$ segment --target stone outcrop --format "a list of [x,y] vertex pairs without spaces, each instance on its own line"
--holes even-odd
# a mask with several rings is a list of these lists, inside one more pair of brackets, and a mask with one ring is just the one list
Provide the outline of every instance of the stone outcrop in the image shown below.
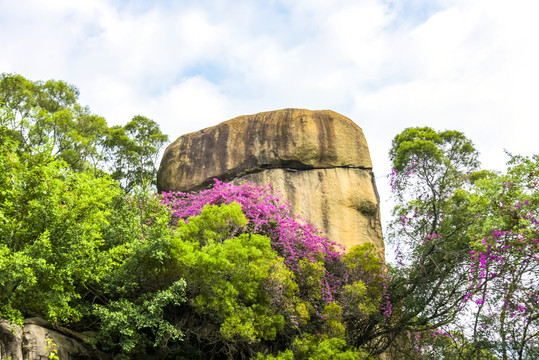
[[23,359],[22,345],[23,343],[22,333],[22,329],[20,326],[12,324],[4,320],[0,320],[0,359]]
[[[31,318],[24,321],[24,326],[15,325],[4,320],[0,320],[0,359],[25,360],[37,360],[48,359],[53,349],[56,349],[58,358],[68,360],[104,360],[113,358],[105,354],[94,349],[86,343],[89,337],[65,328],[56,326],[40,318]],[[47,342],[50,338],[50,344]]]
[[211,186],[214,178],[236,184],[246,180],[262,185],[272,184],[274,190],[279,191],[285,201],[289,202],[296,213],[316,225],[333,240],[347,247],[368,242],[375,244],[382,258],[384,249],[379,212],[379,204],[369,151],[363,132],[352,120],[332,111],[312,111],[300,109],[286,109],[250,115],[241,116],[212,127],[181,136],[166,149],[158,174],[158,191],[195,191]]

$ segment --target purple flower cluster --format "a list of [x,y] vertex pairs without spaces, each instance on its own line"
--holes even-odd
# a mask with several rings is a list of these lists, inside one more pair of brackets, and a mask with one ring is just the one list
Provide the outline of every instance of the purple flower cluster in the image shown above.
[[382,301],[380,309],[381,309],[383,315],[388,319],[391,317],[392,311],[392,303],[390,300],[390,295],[387,290],[387,285],[388,283],[391,279],[388,272],[383,272],[385,273],[380,274],[380,276],[383,280],[383,284],[384,294],[382,297]]
[[406,172],[406,177],[403,176],[404,172],[400,172],[396,169],[392,169],[392,171],[390,175],[390,185],[393,192],[396,192],[399,186],[401,186],[402,181],[409,177],[415,173],[415,169],[419,164],[419,160],[415,160],[417,161],[413,163],[407,167]]
[[312,261],[321,257],[325,260],[340,258],[343,252],[342,246],[329,240],[318,231],[315,226],[294,215],[290,209],[290,205],[282,202],[279,197],[273,195],[271,187],[264,187],[251,183],[247,183],[237,186],[216,180],[213,188],[201,191],[197,193],[169,192],[162,193],[164,204],[169,205],[172,211],[172,215],[176,222],[180,219],[185,220],[192,216],[199,215],[203,207],[207,205],[215,205],[228,204],[235,202],[242,206],[242,210],[249,222],[247,230],[253,233],[259,233],[269,236],[272,242],[273,249],[277,251],[285,259],[285,263],[293,267],[297,265],[298,261],[304,258],[308,258]]
[[[297,271],[299,260],[308,259],[312,262],[323,261],[327,264],[340,260],[344,251],[342,246],[330,240],[318,231],[314,225],[293,214],[290,209],[290,205],[282,202],[279,197],[274,195],[271,186],[265,187],[250,183],[235,186],[215,179],[214,187],[194,193],[174,192],[162,192],[162,203],[170,207],[173,219],[173,226],[180,221],[188,221],[189,217],[199,215],[203,207],[207,205],[214,205],[229,204],[233,202],[239,203],[245,216],[248,220],[246,231],[253,233],[267,235],[271,240],[272,248],[282,256],[286,265],[293,271]],[[328,303],[334,300],[335,296],[345,281],[338,276],[326,271],[323,281],[322,288],[323,299]]]

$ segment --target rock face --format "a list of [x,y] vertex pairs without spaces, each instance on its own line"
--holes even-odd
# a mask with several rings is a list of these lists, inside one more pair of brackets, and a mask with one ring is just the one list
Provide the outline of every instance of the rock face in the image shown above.
[[241,116],[212,127],[181,136],[166,149],[158,174],[158,190],[190,192],[211,186],[214,178],[238,184],[244,181],[250,181],[262,185],[273,184],[273,189],[280,192],[284,200],[290,203],[294,212],[315,224],[331,239],[347,247],[368,242],[372,243],[377,247],[382,258],[384,250],[379,211],[379,204],[369,151],[363,132],[352,120],[332,111],[314,111],[299,109],[286,109],[250,115]]
[[[88,337],[65,328],[61,327],[55,326],[40,318],[31,318],[24,321],[24,326],[15,325],[4,320],[0,320],[0,359],[25,360],[37,360],[48,359],[53,349],[56,349],[58,358],[68,360],[107,360],[112,358],[105,354],[91,348],[85,341]],[[50,338],[50,345],[47,343]]]
[[23,359],[22,346],[23,341],[22,338],[22,329],[19,325],[14,325],[4,320],[0,320],[0,359]]

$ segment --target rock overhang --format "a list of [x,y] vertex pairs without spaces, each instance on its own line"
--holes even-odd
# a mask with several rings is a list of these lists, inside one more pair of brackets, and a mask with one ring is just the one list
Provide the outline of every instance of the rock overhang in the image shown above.
[[330,110],[313,111],[304,109],[285,109],[240,116],[211,127],[181,136],[166,148],[158,174],[158,191],[189,191],[198,190],[212,184],[214,178],[225,181],[229,181],[246,172],[255,172],[260,169],[285,168],[300,170],[345,167],[373,169],[366,140],[361,128],[348,118]]

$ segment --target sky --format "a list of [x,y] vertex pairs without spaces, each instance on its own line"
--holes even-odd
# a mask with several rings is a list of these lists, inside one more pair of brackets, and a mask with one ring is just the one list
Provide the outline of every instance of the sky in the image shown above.
[[31,80],[63,80],[79,87],[81,104],[88,105],[92,112],[104,116],[111,125],[124,124],[138,114],[154,119],[173,142],[180,135],[214,125],[237,116],[285,108],[330,109],[349,117],[363,129],[369,146],[381,199],[382,215],[387,222],[391,204],[387,175],[391,170],[388,153],[393,137],[407,127],[420,126],[461,131],[476,144],[484,168],[503,170],[508,159],[503,150],[522,155],[538,154],[539,74],[539,1],[531,0],[202,0],[197,1],[61,0],[0,0],[0,72],[17,73]]

